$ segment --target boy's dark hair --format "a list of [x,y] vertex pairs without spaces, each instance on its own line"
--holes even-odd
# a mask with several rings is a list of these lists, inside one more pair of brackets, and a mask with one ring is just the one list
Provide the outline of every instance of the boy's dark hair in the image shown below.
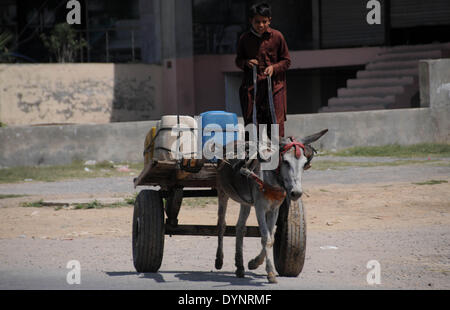
[[270,18],[272,14],[271,10],[271,6],[267,3],[265,2],[261,2],[263,3],[259,3],[252,5],[249,11],[249,17],[252,18],[258,15]]

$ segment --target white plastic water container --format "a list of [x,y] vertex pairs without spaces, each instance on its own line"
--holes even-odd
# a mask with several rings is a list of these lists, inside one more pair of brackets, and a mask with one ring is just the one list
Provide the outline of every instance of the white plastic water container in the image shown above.
[[154,148],[154,153],[153,160],[168,160],[191,159],[196,158],[197,146],[197,139],[198,129],[197,122],[192,116],[176,115],[164,115],[157,124]]

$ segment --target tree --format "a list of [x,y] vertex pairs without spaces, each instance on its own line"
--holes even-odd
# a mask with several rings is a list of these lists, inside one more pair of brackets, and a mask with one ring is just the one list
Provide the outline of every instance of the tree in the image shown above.
[[13,37],[13,35],[8,31],[1,31],[0,29],[0,62],[9,62],[10,60],[8,46],[9,43]]
[[41,38],[45,46],[56,58],[57,62],[61,63],[70,62],[74,62],[79,52],[82,48],[87,46],[87,43],[84,39],[76,40],[76,32],[71,26],[66,23],[62,23],[56,25],[49,36],[41,33]]

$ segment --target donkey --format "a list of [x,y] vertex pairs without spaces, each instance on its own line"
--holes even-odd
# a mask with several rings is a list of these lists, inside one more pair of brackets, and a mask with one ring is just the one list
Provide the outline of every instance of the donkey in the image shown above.
[[328,130],[327,129],[304,138],[296,139],[292,137],[280,139],[280,159],[278,168],[274,170],[261,170],[261,158],[254,160],[249,170],[242,160],[225,160],[219,161],[217,173],[217,183],[219,207],[218,214],[218,245],[215,263],[216,269],[221,269],[223,264],[223,237],[226,227],[225,217],[228,199],[232,199],[240,204],[240,212],[238,221],[236,225],[236,242],[235,265],[237,269],[235,273],[237,277],[244,277],[243,252],[243,239],[246,232],[246,224],[252,205],[254,205],[261,237],[262,250],[255,258],[249,261],[248,267],[251,271],[259,266],[266,260],[266,270],[269,283],[277,283],[273,264],[272,264],[274,236],[279,209],[285,198],[296,202],[302,195],[302,175],[304,170],[309,168],[315,150],[309,145],[324,135]]

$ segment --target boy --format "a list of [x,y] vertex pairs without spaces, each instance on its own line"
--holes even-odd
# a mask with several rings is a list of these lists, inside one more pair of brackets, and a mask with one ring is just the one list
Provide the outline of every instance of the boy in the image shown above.
[[285,73],[290,64],[290,58],[287,45],[282,33],[269,27],[272,19],[271,14],[271,7],[265,3],[260,3],[252,6],[250,10],[250,18],[251,28],[241,36],[238,43],[237,54],[235,61],[236,65],[244,71],[244,77],[239,92],[242,111],[245,125],[252,123],[253,111],[253,66],[257,66],[257,93],[256,98],[257,124],[268,124],[268,133],[270,138],[270,124],[272,124],[272,120],[269,107],[268,96],[267,74],[272,77],[273,85],[272,89],[274,105],[277,123],[279,124],[279,133],[280,137],[284,137],[284,122],[286,119],[287,103],[286,96],[286,80]]

